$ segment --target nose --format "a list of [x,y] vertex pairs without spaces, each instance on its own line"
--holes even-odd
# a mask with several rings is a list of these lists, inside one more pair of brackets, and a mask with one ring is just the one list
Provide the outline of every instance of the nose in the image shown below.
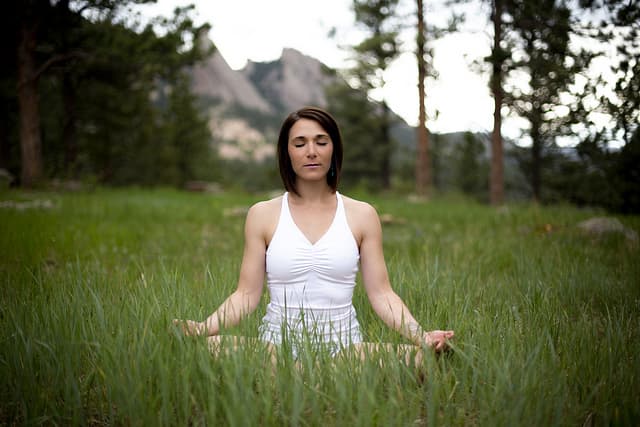
[[315,143],[311,142],[312,143],[307,144],[307,157],[313,158],[316,157],[317,153],[317,148]]

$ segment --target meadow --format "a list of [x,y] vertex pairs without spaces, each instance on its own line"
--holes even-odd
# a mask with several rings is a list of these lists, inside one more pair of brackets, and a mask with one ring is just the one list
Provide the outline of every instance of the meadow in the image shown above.
[[[204,339],[184,337],[172,325],[172,318],[205,319],[235,287],[242,252],[243,211],[252,203],[267,196],[236,193],[196,194],[164,189],[97,190],[73,193],[4,191],[0,199],[0,425],[171,425],[414,426],[418,425],[545,426],[639,425],[640,413],[640,249],[620,235],[595,238],[579,232],[576,223],[604,212],[565,206],[544,207],[531,204],[509,204],[498,209],[456,197],[439,197],[427,202],[413,202],[402,196],[354,194],[371,202],[390,221],[383,226],[385,255],[393,286],[425,328],[455,329],[454,351],[442,357],[428,356],[419,371],[398,362],[393,354],[381,354],[366,361],[336,360],[307,353],[297,368],[284,353],[273,368],[259,345],[212,358]],[[377,319],[359,284],[353,301],[367,341],[404,342]],[[259,309],[230,333],[254,336],[267,300],[266,292]],[[618,217],[627,226],[640,232],[640,217]]]

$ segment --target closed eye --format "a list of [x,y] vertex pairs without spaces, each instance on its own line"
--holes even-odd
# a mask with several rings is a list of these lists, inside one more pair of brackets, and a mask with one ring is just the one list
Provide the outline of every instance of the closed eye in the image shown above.
[[292,142],[295,147],[299,148],[304,146],[306,142],[304,138],[302,137],[297,137],[293,139]]

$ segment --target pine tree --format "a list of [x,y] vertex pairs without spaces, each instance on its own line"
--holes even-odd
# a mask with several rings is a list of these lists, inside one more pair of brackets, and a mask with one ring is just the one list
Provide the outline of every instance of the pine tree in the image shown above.
[[362,186],[372,191],[379,187],[379,169],[371,165],[380,165],[382,152],[379,145],[374,142],[380,133],[380,124],[377,119],[376,105],[370,101],[365,91],[353,88],[343,80],[339,79],[327,89],[326,94],[329,107],[336,119],[340,123],[341,133],[344,142],[344,158],[341,176],[342,183],[347,186]]
[[[579,4],[587,10],[595,11],[599,19],[595,22],[590,22],[586,25],[581,25],[577,22],[574,29],[579,36],[590,38],[607,45],[612,45],[616,47],[616,58],[612,58],[611,70],[617,79],[614,83],[613,88],[614,97],[606,95],[598,96],[597,87],[604,83],[613,82],[594,82],[591,87],[592,91],[599,99],[606,113],[610,114],[615,124],[614,132],[618,132],[625,143],[630,142],[640,122],[640,2],[623,0],[580,0]],[[617,139],[618,135],[611,135],[610,139]]]
[[528,76],[528,84],[526,88],[515,87],[505,94],[505,101],[514,112],[528,121],[531,144],[530,157],[526,164],[534,200],[541,200],[542,180],[546,149],[555,144],[555,139],[566,131],[569,117],[561,117],[555,108],[563,105],[561,97],[569,88],[582,64],[574,59],[575,55],[569,48],[570,22],[570,9],[560,0],[505,0],[505,8],[511,20],[509,26],[513,35],[517,37],[520,47],[521,60],[513,62],[515,67],[526,72]]
[[[353,5],[356,21],[368,32],[368,36],[353,48],[357,64],[352,74],[358,82],[359,88],[370,94],[375,90],[381,90],[385,85],[384,74],[389,65],[399,54],[398,30],[394,23],[398,0],[354,0]],[[391,184],[391,155],[392,145],[390,129],[392,124],[392,117],[390,109],[383,97],[378,115],[380,133],[374,141],[379,145],[380,159],[379,169],[381,187],[387,189]]]

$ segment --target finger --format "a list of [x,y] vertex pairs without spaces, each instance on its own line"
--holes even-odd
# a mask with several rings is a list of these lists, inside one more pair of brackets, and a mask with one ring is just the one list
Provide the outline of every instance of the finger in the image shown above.
[[445,340],[448,339],[452,338],[454,336],[454,332],[452,331],[441,331],[440,337]]
[[426,341],[427,346],[430,347],[435,348],[435,347],[437,344],[437,339],[430,334],[427,338]]

